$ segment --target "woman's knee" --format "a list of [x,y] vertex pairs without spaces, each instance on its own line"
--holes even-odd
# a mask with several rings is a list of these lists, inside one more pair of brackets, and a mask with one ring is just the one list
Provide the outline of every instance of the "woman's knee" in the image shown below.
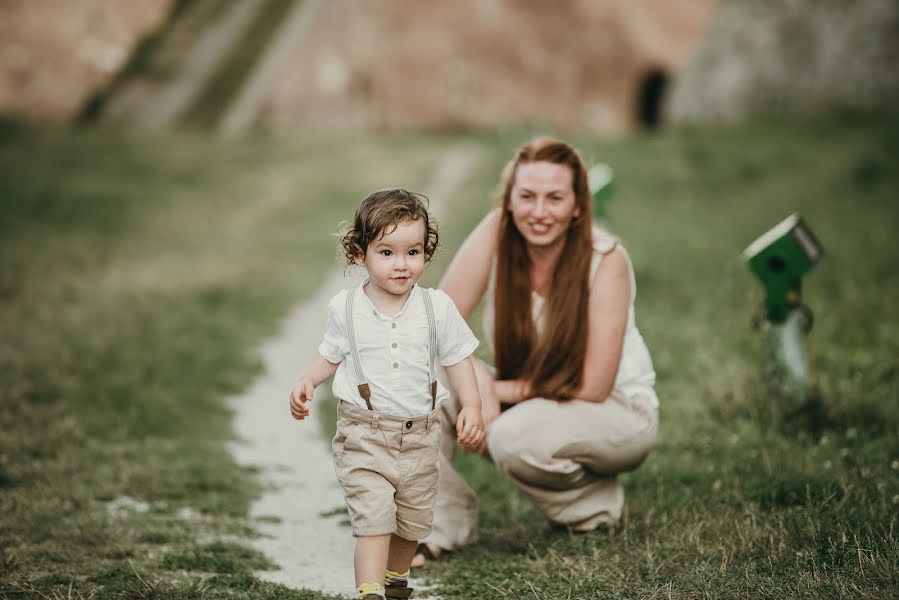
[[522,439],[524,433],[521,429],[521,424],[515,418],[509,418],[509,413],[504,413],[491,424],[487,431],[487,446],[491,459],[498,465],[505,462],[508,458],[518,455],[526,447]]
[[533,409],[538,409],[537,400],[532,400],[530,406],[519,404],[510,409],[503,412],[489,427],[487,433],[487,445],[492,459],[499,464],[509,461],[513,461],[526,452],[551,456],[553,452],[551,448],[544,448],[550,440],[544,436],[539,434],[539,421],[540,414]]
[[528,449],[524,449],[517,452],[504,451],[493,458],[498,469],[512,480],[531,486],[548,490],[562,490],[574,488],[582,484],[588,476],[587,471],[580,465],[569,460],[540,456]]
[[535,443],[533,437],[499,418],[488,431],[488,449],[492,460],[500,471],[515,481],[547,489],[567,489],[578,485],[586,474],[582,466],[570,460],[555,458],[553,451]]

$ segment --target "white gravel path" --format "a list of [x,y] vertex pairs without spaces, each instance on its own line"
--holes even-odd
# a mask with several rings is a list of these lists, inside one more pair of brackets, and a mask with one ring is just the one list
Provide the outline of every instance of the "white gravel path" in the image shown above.
[[[258,350],[265,370],[244,393],[228,400],[234,412],[234,427],[239,440],[231,449],[237,463],[257,467],[266,491],[251,507],[250,517],[256,519],[261,538],[252,541],[252,545],[267,556],[279,567],[275,570],[257,572],[259,578],[297,588],[306,588],[327,593],[348,594],[355,590],[352,560],[354,544],[349,527],[340,524],[346,515],[322,516],[328,512],[343,507],[343,495],[335,477],[332,460],[317,414],[299,423],[290,417],[288,406],[289,391],[300,371],[312,356],[323,332],[328,299],[342,288],[352,285],[355,279],[345,277],[343,268],[334,268],[309,300],[291,310],[277,334],[264,342]],[[475,155],[470,149],[458,148],[449,152],[439,164],[424,191],[431,200],[431,211],[438,217],[464,183],[475,162]],[[314,412],[322,407],[313,400],[311,407]]]

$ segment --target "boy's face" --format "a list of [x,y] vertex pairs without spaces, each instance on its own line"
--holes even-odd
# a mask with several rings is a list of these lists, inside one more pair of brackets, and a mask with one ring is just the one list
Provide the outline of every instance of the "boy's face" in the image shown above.
[[425,261],[424,246],[425,231],[423,219],[402,221],[394,228],[388,227],[383,234],[369,244],[364,257],[360,256],[356,258],[356,263],[366,268],[372,283],[379,290],[393,296],[406,296],[422,275]]

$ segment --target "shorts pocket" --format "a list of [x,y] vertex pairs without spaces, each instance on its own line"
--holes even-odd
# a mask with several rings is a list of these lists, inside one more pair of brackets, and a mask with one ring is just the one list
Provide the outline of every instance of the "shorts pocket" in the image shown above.
[[361,450],[361,444],[363,436],[367,427],[363,427],[356,424],[352,424],[346,428],[345,435],[343,442],[343,449],[349,452]]

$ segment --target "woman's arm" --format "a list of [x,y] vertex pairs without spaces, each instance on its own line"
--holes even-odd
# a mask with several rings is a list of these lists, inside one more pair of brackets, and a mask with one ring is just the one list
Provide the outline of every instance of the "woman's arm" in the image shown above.
[[[605,401],[612,389],[620,360],[631,295],[628,262],[621,250],[608,252],[601,262],[591,288],[588,309],[588,338],[581,388],[573,395],[577,399],[594,402]],[[493,393],[502,404],[514,404],[530,399],[534,394],[525,380],[496,380],[493,385]]]
[[500,218],[499,209],[493,209],[471,233],[456,253],[445,273],[438,287],[448,294],[464,319],[468,319],[486,290],[491,266],[495,252]]
[[494,380],[492,390],[494,395],[499,404],[515,404],[531,398],[533,394],[530,389],[528,382],[518,379],[511,379],[509,380]]
[[581,387],[574,397],[581,400],[601,402],[606,400],[613,387],[620,361],[631,296],[629,266],[623,249],[619,247],[604,255],[596,274],[591,289],[588,308],[588,339]]

